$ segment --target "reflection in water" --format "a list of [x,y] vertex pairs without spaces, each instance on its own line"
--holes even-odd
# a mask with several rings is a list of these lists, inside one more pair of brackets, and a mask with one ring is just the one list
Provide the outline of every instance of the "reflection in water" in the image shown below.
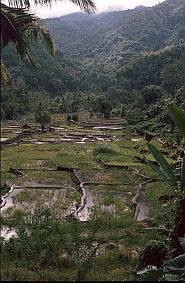
[[81,210],[77,213],[74,212],[78,209],[77,202],[75,201],[72,202],[69,207],[66,211],[66,216],[69,215],[73,214],[81,221],[86,221],[90,220],[91,212],[92,214],[93,209],[95,206],[100,208],[100,210],[111,213],[115,218],[116,216],[116,208],[115,204],[106,205],[102,204],[102,200],[100,196],[96,195],[92,196],[92,195],[89,190],[89,187],[86,185],[84,185],[85,193],[86,194],[85,205],[82,210]]
[[8,138],[1,137],[0,139],[1,143],[2,141],[6,141]]
[[88,189],[88,186],[84,186],[86,197],[85,205],[82,211],[78,213],[78,217],[80,221],[86,221],[90,219],[91,212],[92,208],[94,205],[93,198]]
[[121,126],[109,125],[111,126],[101,126],[95,127],[92,129],[106,130],[121,130],[124,128]]
[[51,208],[53,212],[57,217],[62,217],[63,213],[62,207],[67,201],[66,197],[67,189],[55,189],[31,188],[27,188],[25,189],[15,189],[10,193],[6,199],[6,205],[2,208],[1,209],[1,213],[6,217],[12,216],[13,214],[16,209],[23,210],[24,212],[29,214],[34,212],[35,209],[47,208]]
[[0,234],[2,238],[3,236],[4,240],[8,240],[13,237],[16,237],[17,234],[14,228],[10,228],[7,226],[2,225],[0,230]]
[[[45,189],[41,188],[37,189],[32,188],[22,189],[14,189],[10,194],[7,199],[7,203],[1,210],[5,217],[9,217],[13,215],[15,211],[19,209],[23,211],[27,214],[31,214],[37,209],[46,208],[50,208],[54,216],[61,219],[68,215],[73,214],[81,221],[89,221],[94,206],[99,207],[102,211],[106,211],[111,213],[115,218],[116,212],[115,204],[107,205],[102,204],[101,197],[97,196],[92,196],[87,185],[84,185],[85,195],[85,204],[83,208],[77,213],[78,205],[76,201],[74,201],[70,204],[68,204],[69,200],[67,196],[68,192],[68,189]],[[4,226],[1,230],[1,236],[7,240],[11,237],[17,235],[14,229],[11,230]]]
[[142,141],[143,139],[142,138],[138,138],[136,139],[132,138],[131,141],[137,142],[138,141]]
[[11,188],[10,193],[8,195],[5,199],[6,203],[5,204],[1,209],[1,214],[2,214],[9,208],[13,206],[13,200],[16,195],[20,193],[23,189],[20,189],[16,188],[16,189],[12,187]]

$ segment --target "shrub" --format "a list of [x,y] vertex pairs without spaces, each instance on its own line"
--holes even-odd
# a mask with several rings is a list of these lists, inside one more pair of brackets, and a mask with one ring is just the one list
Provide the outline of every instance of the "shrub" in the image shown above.
[[72,120],[76,122],[78,122],[79,118],[80,117],[76,114],[73,114],[72,116]]
[[93,151],[93,155],[97,155],[103,153],[109,154],[113,154],[117,153],[114,149],[108,146],[103,144],[98,144],[100,145],[97,145]]
[[72,118],[71,115],[67,115],[66,120],[68,122],[70,122]]

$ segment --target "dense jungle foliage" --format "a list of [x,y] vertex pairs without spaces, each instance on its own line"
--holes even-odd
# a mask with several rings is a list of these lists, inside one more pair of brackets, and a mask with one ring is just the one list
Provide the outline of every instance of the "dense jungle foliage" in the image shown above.
[[[55,60],[46,55],[40,46],[36,45],[31,49],[38,66],[34,69],[26,63],[20,61],[13,51],[13,47],[8,47],[3,50],[2,58],[10,70],[11,80],[7,88],[2,90],[1,100],[2,110],[1,115],[2,119],[13,119],[22,114],[33,111],[38,106],[36,102],[42,100],[48,105],[48,110],[52,113],[62,113],[73,112],[85,109],[96,113],[101,112],[100,101],[110,102],[114,115],[126,115],[128,122],[134,124],[150,120],[151,124],[153,119],[167,124],[171,121],[165,109],[166,100],[173,100],[184,108],[185,82],[185,59],[184,28],[185,20],[184,16],[185,2],[180,0],[165,1],[165,2],[151,8],[139,6],[133,10],[118,12],[105,13],[98,15],[88,15],[81,13],[76,13],[58,18],[47,19],[43,22],[49,27],[58,49]],[[143,124],[144,128],[150,128],[147,122]]]

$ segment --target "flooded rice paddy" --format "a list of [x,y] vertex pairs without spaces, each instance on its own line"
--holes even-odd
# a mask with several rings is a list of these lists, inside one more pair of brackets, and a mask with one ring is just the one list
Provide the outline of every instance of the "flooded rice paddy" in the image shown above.
[[[110,214],[117,218],[123,212],[133,217],[132,204],[132,198],[137,190],[138,184],[133,184],[134,177],[131,172],[127,172],[122,169],[109,170],[104,167],[101,161],[92,155],[93,149],[99,144],[112,145],[117,142],[126,140],[124,130],[125,121],[120,126],[120,121],[114,120],[103,124],[99,122],[89,124],[77,125],[53,126],[53,131],[44,133],[38,132],[38,126],[32,125],[36,133],[23,135],[20,139],[18,134],[22,133],[20,125],[10,125],[2,129],[4,138],[1,142],[4,149],[4,159],[6,171],[11,167],[18,169],[25,169],[24,174],[19,180],[12,179],[7,181],[9,185],[9,192],[2,197],[1,210],[2,217],[9,218],[15,217],[18,210],[24,215],[31,215],[37,209],[50,208],[54,216],[60,219],[67,219],[68,216],[72,215],[82,221],[89,221],[93,210],[111,213]],[[16,236],[15,231],[4,226],[1,229],[1,235],[7,239],[12,236]],[[53,168],[53,171],[57,169],[58,161],[64,168],[75,167],[65,172],[50,172],[47,168]],[[146,203],[141,211],[145,211],[145,215],[136,217],[137,221],[141,221],[148,216],[149,211]],[[77,182],[72,175],[70,170],[75,170]],[[133,136],[132,141],[142,141],[142,139]],[[119,152],[114,156],[118,156]],[[10,157],[12,153],[12,160]]]

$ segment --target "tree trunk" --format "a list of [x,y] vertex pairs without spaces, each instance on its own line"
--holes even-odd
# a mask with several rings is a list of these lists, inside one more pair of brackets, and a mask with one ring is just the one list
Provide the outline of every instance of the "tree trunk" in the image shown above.
[[41,125],[42,131],[43,133],[44,131],[45,125],[43,124]]

